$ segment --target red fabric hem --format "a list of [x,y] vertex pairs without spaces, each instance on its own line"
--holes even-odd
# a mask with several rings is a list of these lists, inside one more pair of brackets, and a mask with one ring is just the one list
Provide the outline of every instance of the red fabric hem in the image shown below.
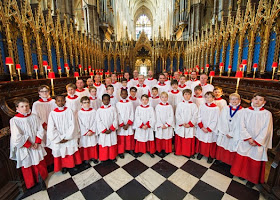
[[150,152],[148,153],[154,154],[156,150],[155,146],[155,142],[153,141],[141,142],[136,140],[135,147],[135,153],[145,153]]
[[181,137],[176,134],[175,137],[175,154],[178,155],[182,155],[190,157],[191,156],[195,154],[195,138],[185,138]]
[[25,183],[27,189],[31,188],[32,187],[37,183],[38,183],[38,179],[39,173],[43,180],[44,180],[48,177],[48,173],[46,164],[45,160],[43,160],[37,165],[33,165],[27,168],[21,167],[21,169]]
[[135,146],[135,144],[134,135],[124,136],[118,136],[120,135],[117,136],[118,142],[118,154],[122,154],[123,153],[127,150],[134,150]]
[[23,146],[23,147],[30,148],[32,144],[28,139]]
[[62,168],[72,168],[76,166],[74,165],[78,165],[82,163],[82,161],[79,151],[77,151],[72,155],[68,155],[65,157],[64,158],[60,157],[54,157],[54,171],[56,172],[61,171]]
[[35,143],[40,144],[41,144],[41,140],[42,141],[39,137],[36,136]]
[[83,147],[79,148],[79,150],[82,161],[84,161],[92,159],[98,159],[98,149],[97,144],[96,146],[88,147],[87,148]]
[[167,153],[171,153],[172,151],[172,138],[170,139],[160,139],[156,138],[156,151],[161,152],[163,150]]
[[46,162],[46,165],[49,166],[53,164],[54,162],[54,158],[52,154],[52,150],[50,148],[46,147],[45,148],[45,152],[46,150],[47,154],[44,158]]
[[242,156],[237,153],[236,154],[235,159],[233,163],[230,171],[234,176],[241,177],[255,184],[264,183],[265,177],[265,161],[257,161],[250,158],[251,157]]
[[217,146],[216,155],[216,160],[219,160],[229,165],[232,165],[234,161],[236,153],[237,152],[231,152],[223,148],[224,147]]
[[100,144],[99,146],[99,160],[101,161],[105,161],[111,159],[109,160],[114,160],[117,156],[118,152],[117,145],[102,147]]
[[205,143],[196,139],[196,153],[199,153],[206,157],[210,157],[209,156],[212,158],[215,158],[216,154],[216,148],[217,146],[215,142],[211,143]]

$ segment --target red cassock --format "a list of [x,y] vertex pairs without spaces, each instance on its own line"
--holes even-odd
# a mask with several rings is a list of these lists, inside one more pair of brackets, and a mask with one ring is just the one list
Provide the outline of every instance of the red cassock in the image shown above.
[[[44,159],[46,152],[41,144],[44,135],[44,131],[40,120],[37,115],[29,113],[28,115],[18,114],[10,120],[11,135],[10,152],[10,159],[17,161],[17,168],[21,168],[26,186],[27,190],[33,186],[40,180],[38,179],[39,173],[43,180],[47,178],[48,175],[46,163]],[[37,149],[34,149],[30,146],[34,144],[37,143],[38,147]]]
[[[52,111],[49,116],[49,120],[47,132],[47,141],[49,142],[48,146],[52,149],[52,153],[54,157],[54,171],[57,172],[64,168],[72,168],[76,165],[81,164],[82,160],[79,153],[78,148],[78,138],[80,137],[77,122],[71,109],[65,107],[57,108]],[[68,141],[64,143],[60,143],[63,139]]]
[[[155,132],[156,142],[156,149],[159,153],[163,150],[167,153],[171,153],[172,151],[172,140],[174,133],[175,122],[174,121],[174,112],[172,106],[168,103],[162,103],[162,102],[157,105],[155,110],[156,116],[156,121],[155,128],[156,134]],[[161,127],[165,125],[168,128],[164,129]]]
[[[217,127],[220,110],[219,109],[214,103],[210,104],[206,103],[201,105],[199,109],[198,120],[198,125],[196,135],[197,140],[196,141],[196,153],[199,153],[207,157],[215,158],[216,152]],[[203,127],[207,129],[209,131],[205,134],[202,130]]]
[[[118,153],[117,140],[117,135],[116,130],[118,126],[117,116],[117,112],[115,107],[108,105],[107,106],[103,105],[97,110],[96,115],[96,125],[98,138],[99,150],[99,159],[100,161],[113,160],[115,159]],[[106,131],[110,129],[112,131],[110,134],[106,134]]]
[[[134,110],[132,102],[131,102],[127,99],[121,99],[116,105],[117,112],[118,114],[118,118],[119,128],[117,132],[118,136],[118,154],[122,154],[123,153],[127,150],[134,150],[135,146],[134,135],[134,131],[132,128],[133,123],[134,119]],[[126,130],[122,127],[128,124],[129,126],[127,130]]]
[[[238,146],[236,155],[231,169],[231,173],[236,176],[241,177],[255,184],[264,183],[265,173],[265,162],[268,160],[267,155],[267,149],[272,149],[273,124],[272,115],[269,111],[262,108],[257,108],[249,107],[244,110],[244,114],[241,119],[241,129],[240,136],[241,140]],[[249,139],[253,139],[255,146],[250,145],[248,141]]]
[[[195,154],[195,125],[197,124],[198,116],[198,109],[195,103],[194,103],[190,101],[185,101],[184,99],[184,101],[178,104],[177,107],[175,117],[176,117],[175,138],[175,154],[178,155],[182,155],[190,157],[191,156]],[[190,126],[189,128],[185,128],[183,124],[189,124]]]
[[[155,115],[154,110],[151,106],[147,105],[141,105],[136,108],[135,115],[134,130],[135,128],[135,138],[136,142],[135,147],[135,152],[138,153],[144,153],[148,152],[152,154],[155,153],[156,149],[155,150],[154,134],[153,132],[155,124]],[[148,127],[145,131],[143,128],[144,124],[145,125],[149,126]]]

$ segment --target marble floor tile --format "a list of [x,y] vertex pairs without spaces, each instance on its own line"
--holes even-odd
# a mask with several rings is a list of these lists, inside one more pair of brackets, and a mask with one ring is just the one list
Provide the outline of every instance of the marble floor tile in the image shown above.
[[176,200],[180,200],[184,198],[187,194],[187,192],[186,192],[169,181],[167,180],[162,184],[153,192],[159,199],[164,200],[171,200],[169,199]]
[[222,199],[223,200],[237,200],[237,199],[226,193],[225,193]]
[[63,199],[65,200],[85,200],[85,198],[81,192],[79,191],[71,195],[66,198]]
[[221,191],[202,181],[199,181],[190,192],[190,194],[201,200],[211,200],[222,199],[224,192]]
[[115,192],[113,193],[104,199],[105,200],[122,200],[122,198]]
[[50,173],[49,174],[49,175],[45,182],[47,187],[48,187],[48,188],[53,186],[70,178],[71,178],[71,176],[69,172],[65,173],[67,174],[62,174],[62,172],[55,172],[57,173],[52,172]]
[[189,193],[188,193],[183,200],[198,200],[198,199]]
[[134,179],[134,180],[131,181],[123,187],[118,190],[117,193],[123,200],[143,200],[144,198],[150,194],[150,192],[142,185]]
[[200,180],[201,180],[218,189],[223,192],[227,192],[226,191],[230,184],[232,179],[228,178],[228,177],[221,174],[213,170],[209,169],[208,169],[205,174],[204,174]]
[[93,183],[81,190],[81,191],[83,195],[86,199],[93,199],[94,196],[94,200],[102,200],[107,197],[113,193],[114,193],[113,189],[102,179],[99,180]]
[[124,159],[118,158],[116,164],[117,164],[121,167],[127,164],[135,159],[133,156],[127,153],[124,154],[125,158]]
[[152,193],[151,193],[147,196],[146,196],[144,200],[160,200],[157,196]]
[[131,175],[134,177],[136,177],[143,172],[149,168],[146,165],[139,161],[139,160],[136,159],[132,161],[122,167],[124,169]]
[[191,160],[187,161],[181,168],[183,170],[198,178],[200,178],[204,175],[203,174],[209,169],[205,167],[196,163]]
[[168,179],[170,181],[174,184],[176,185],[187,192],[191,192],[189,191],[196,185],[199,180],[199,179],[186,172],[181,169],[178,169],[175,173],[171,175]]
[[162,159],[158,156],[156,154],[154,158],[152,158],[147,154],[143,154],[142,156],[137,158],[137,159],[146,165],[146,166],[151,167],[155,164],[161,160]]
[[110,186],[114,191],[116,191],[132,180],[133,178],[130,174],[123,169],[121,168],[118,169],[109,174],[102,178],[104,178],[104,179]]
[[39,200],[37,199],[42,200],[50,200],[48,194],[49,193],[45,190],[46,191],[41,191],[27,197],[22,200]]
[[155,171],[152,169],[150,168],[138,176],[137,175],[136,180],[149,190],[151,192],[153,191],[163,183],[166,179]]
[[175,172],[178,168],[168,162],[164,160],[160,160],[157,164],[153,165],[152,168],[154,170],[166,178],[167,178]]
[[208,164],[210,163],[207,163],[207,160],[208,158],[204,156],[203,156],[201,160],[196,159],[197,154],[196,156],[195,154],[195,159],[190,159],[193,161],[207,168],[211,168],[210,167],[213,163]]
[[80,173],[72,177],[77,186],[80,190],[97,181],[102,178],[100,174],[93,168],[92,167],[88,169],[83,171]]
[[189,160],[189,159],[183,156],[177,156],[173,154],[175,153],[170,153],[170,154],[163,158],[165,160],[177,167],[179,168]]

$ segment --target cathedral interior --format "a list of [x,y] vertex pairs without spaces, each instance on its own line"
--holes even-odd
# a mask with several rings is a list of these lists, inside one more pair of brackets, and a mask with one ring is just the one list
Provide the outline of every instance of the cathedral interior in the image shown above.
[[[0,199],[208,199],[280,199],[280,66],[280,0],[0,0],[0,156]],[[267,95],[265,108],[271,112],[273,117],[273,132],[272,149],[268,150],[268,160],[265,171],[265,183],[257,185],[253,188],[247,188],[244,182],[230,174],[229,169],[216,163],[208,164],[205,159],[199,160],[176,156],[172,153],[167,156],[157,156],[154,160],[145,155],[138,159],[128,154],[124,160],[118,159],[117,163],[93,164],[80,167],[78,172],[71,170],[66,174],[50,172],[46,181],[47,190],[41,191],[36,187],[26,190],[20,169],[16,169],[16,163],[9,159],[10,143],[10,133],[9,120],[17,114],[13,103],[17,98],[26,97],[31,103],[38,100],[38,85],[52,85],[52,98],[55,94],[66,93],[65,86],[69,83],[75,83],[77,76],[85,80],[99,74],[103,80],[112,73],[117,74],[119,81],[127,71],[132,78],[134,69],[146,76],[150,70],[156,79],[161,72],[167,72],[172,80],[174,72],[178,72],[189,79],[191,72],[210,74],[212,84],[223,88],[225,98],[228,99],[230,94],[236,91],[240,94],[244,107],[250,106],[251,97],[256,92],[262,92]],[[54,72],[54,77],[50,80],[46,74]],[[241,71],[243,75],[237,79],[236,75]]]

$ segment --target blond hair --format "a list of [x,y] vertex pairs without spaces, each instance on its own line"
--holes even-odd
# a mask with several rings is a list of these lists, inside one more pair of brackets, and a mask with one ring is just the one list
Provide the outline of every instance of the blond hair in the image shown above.
[[93,86],[91,86],[88,88],[89,92],[92,90],[98,91],[97,90],[97,88]]
[[161,92],[160,96],[166,95],[168,98],[168,93],[166,92]]
[[66,90],[69,88],[76,89],[76,85],[72,83],[70,83],[66,85]]
[[236,98],[241,99],[240,95],[237,93],[233,93],[229,95],[229,98],[234,97],[238,97]]

